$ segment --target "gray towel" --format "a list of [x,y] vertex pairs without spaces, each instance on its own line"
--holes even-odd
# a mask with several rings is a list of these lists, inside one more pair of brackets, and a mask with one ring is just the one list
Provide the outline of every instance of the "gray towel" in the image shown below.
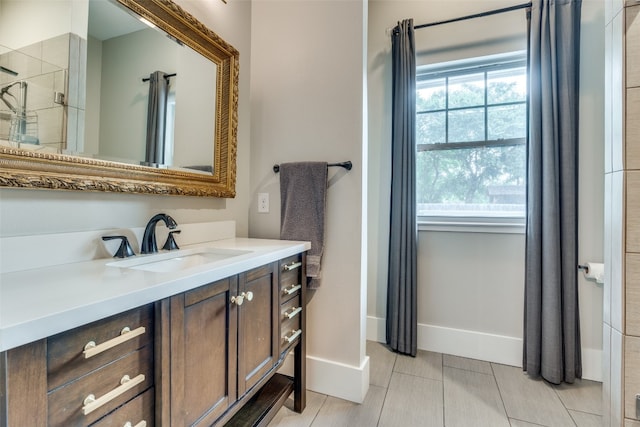
[[309,288],[315,289],[319,287],[321,278],[320,265],[324,247],[324,233],[327,180],[327,162],[301,162],[299,163],[285,163],[280,165],[281,217],[281,229],[280,238],[284,240],[290,240],[311,241],[311,248],[307,255],[306,270]]

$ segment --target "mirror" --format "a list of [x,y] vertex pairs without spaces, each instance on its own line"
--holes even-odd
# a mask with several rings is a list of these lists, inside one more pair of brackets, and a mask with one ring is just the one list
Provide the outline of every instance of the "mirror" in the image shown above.
[[[162,167],[191,169],[211,173],[213,169],[213,146],[215,121],[206,119],[215,117],[215,98],[216,64],[198,53],[139,20],[114,3],[104,0],[89,0],[86,77],[87,82],[84,135],[79,140],[79,154],[102,159]],[[159,76],[149,75],[158,70]],[[150,104],[151,99],[159,101]],[[149,123],[158,127],[149,127]]]
[[[203,196],[234,197],[237,124],[238,51],[174,3],[166,0],[116,0],[129,11],[147,20],[167,34],[165,35],[131,20],[135,25],[135,31],[125,31],[115,37],[101,33],[89,19],[89,32],[79,36],[72,33],[65,41],[72,47],[66,69],[66,93],[60,90],[59,78],[54,78],[53,108],[62,109],[66,125],[66,144],[56,150],[55,143],[42,138],[34,144],[32,140],[0,142],[0,185],[10,187],[105,191]],[[167,125],[161,127],[167,136],[159,158],[149,154],[149,144],[146,140],[150,92],[150,79],[154,71],[162,72],[156,81],[169,83],[165,87]],[[153,39],[165,46],[133,51],[134,39]],[[77,38],[80,52],[86,47],[87,67],[73,63],[73,45]],[[4,61],[10,52],[31,58],[33,52],[0,51],[0,66],[10,69],[11,62]],[[7,4],[37,3],[33,0],[0,0],[2,15],[12,10]],[[10,78],[19,79],[0,71],[0,92]],[[113,45],[127,45],[129,52],[116,51]],[[41,109],[38,113],[38,126],[42,129],[44,114]],[[164,49],[175,61],[156,54]],[[88,17],[92,16],[93,0],[87,5]],[[0,29],[0,46],[7,37]],[[73,4],[73,13],[77,13],[77,0],[70,0]],[[2,110],[0,110],[0,140],[2,136]],[[74,88],[81,87],[86,79],[86,92]],[[38,87],[26,79],[31,91]],[[60,104],[59,93],[64,93],[66,99]],[[106,0],[98,0],[97,5],[106,6]],[[103,18],[108,13],[101,10],[97,13]],[[30,100],[26,110],[36,105]],[[113,67],[118,63],[125,63],[125,67]],[[107,24],[107,28],[114,29],[116,24]],[[145,51],[155,53],[145,57]]]

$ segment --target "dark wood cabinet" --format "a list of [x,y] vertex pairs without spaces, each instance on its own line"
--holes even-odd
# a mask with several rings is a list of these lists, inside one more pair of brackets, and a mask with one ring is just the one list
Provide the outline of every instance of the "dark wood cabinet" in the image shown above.
[[[277,359],[273,369],[261,378],[259,383],[241,399],[243,406],[236,411],[231,411],[222,418],[219,424],[228,427],[265,427],[292,392],[294,397],[293,409],[297,412],[302,412],[306,405],[306,294],[305,253],[300,253],[276,262],[274,273],[277,278],[277,282],[272,282],[275,287],[275,298],[272,312],[276,317],[273,322],[274,328],[273,351]],[[294,376],[290,377],[275,372],[293,350]],[[250,324],[251,316],[242,319]],[[269,360],[258,357],[254,360]]]
[[170,352],[160,356],[170,360],[170,398],[167,403],[170,407],[170,424],[163,421],[162,425],[181,426],[209,426],[236,402],[237,394],[235,377],[236,373],[237,335],[237,306],[229,303],[231,297],[237,294],[237,278],[233,277],[216,282],[170,298]]
[[294,375],[293,380],[294,402],[294,410],[301,413],[306,405],[306,303],[307,299],[306,292],[306,254],[302,253],[280,260],[279,264],[280,280],[280,316],[281,355],[283,359],[293,348],[294,354]]
[[170,359],[170,418],[172,427],[211,426],[274,368],[278,360],[280,346],[278,336],[278,263],[272,263],[226,279],[171,297],[169,307],[170,353],[161,356]]
[[[255,385],[273,368],[278,360],[279,351],[278,332],[278,301],[277,263],[273,263],[239,275],[239,293],[245,296],[242,304],[238,306],[238,392],[239,398]],[[251,297],[249,301],[247,296]]]
[[10,350],[0,354],[0,378],[5,377],[0,383],[0,426],[6,427],[109,426],[115,420],[123,420],[138,426],[142,421],[148,427],[154,426],[154,414],[150,402],[154,400],[154,354],[153,305],[151,304]]
[[[0,353],[0,427],[90,426],[101,427],[129,425],[150,427],[223,426],[265,426],[290,393],[294,392],[294,409],[300,413],[305,407],[305,314],[304,253],[292,257],[265,265],[60,334]],[[276,373],[291,350],[294,352],[294,378]],[[98,402],[94,403],[87,398],[91,393]]]

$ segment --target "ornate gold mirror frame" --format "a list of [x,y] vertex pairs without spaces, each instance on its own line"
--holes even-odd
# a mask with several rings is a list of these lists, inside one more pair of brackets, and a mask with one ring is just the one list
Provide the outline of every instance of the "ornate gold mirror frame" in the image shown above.
[[121,4],[150,21],[168,34],[212,61],[217,65],[215,131],[213,173],[207,174],[126,164],[67,155],[45,153],[0,146],[0,186],[19,188],[98,191],[196,196],[235,197],[238,106],[239,52],[187,12],[170,0],[116,0]]

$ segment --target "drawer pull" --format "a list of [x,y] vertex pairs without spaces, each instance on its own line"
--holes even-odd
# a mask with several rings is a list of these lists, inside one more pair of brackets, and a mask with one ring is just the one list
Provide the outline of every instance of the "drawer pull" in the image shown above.
[[292,262],[291,264],[285,264],[283,267],[283,271],[291,271],[298,268],[302,266],[302,262],[298,262],[300,261],[296,262]]
[[87,359],[125,342],[145,333],[145,327],[140,327],[132,331],[131,331],[129,327],[124,327],[121,331],[119,336],[98,345],[93,341],[88,342],[84,347],[83,353],[86,360]]
[[147,422],[144,420],[143,420],[134,426],[131,422],[127,421],[123,426],[124,427],[145,427],[147,426]]
[[293,307],[291,310],[287,311],[284,313],[284,317],[288,319],[292,319],[294,317],[299,313],[302,311],[302,307]]
[[283,289],[283,295],[291,295],[300,289],[301,289],[302,286],[299,284],[295,285],[294,283],[287,288]]
[[302,330],[300,329],[299,329],[295,331],[291,331],[290,334],[284,337],[284,341],[285,341],[289,344],[291,344],[296,338],[302,334]]
[[88,395],[83,401],[82,414],[87,415],[97,409],[116,398],[137,385],[145,381],[145,374],[141,374],[132,379],[127,375],[123,376],[120,381],[120,385],[114,389],[97,399],[93,394]]

